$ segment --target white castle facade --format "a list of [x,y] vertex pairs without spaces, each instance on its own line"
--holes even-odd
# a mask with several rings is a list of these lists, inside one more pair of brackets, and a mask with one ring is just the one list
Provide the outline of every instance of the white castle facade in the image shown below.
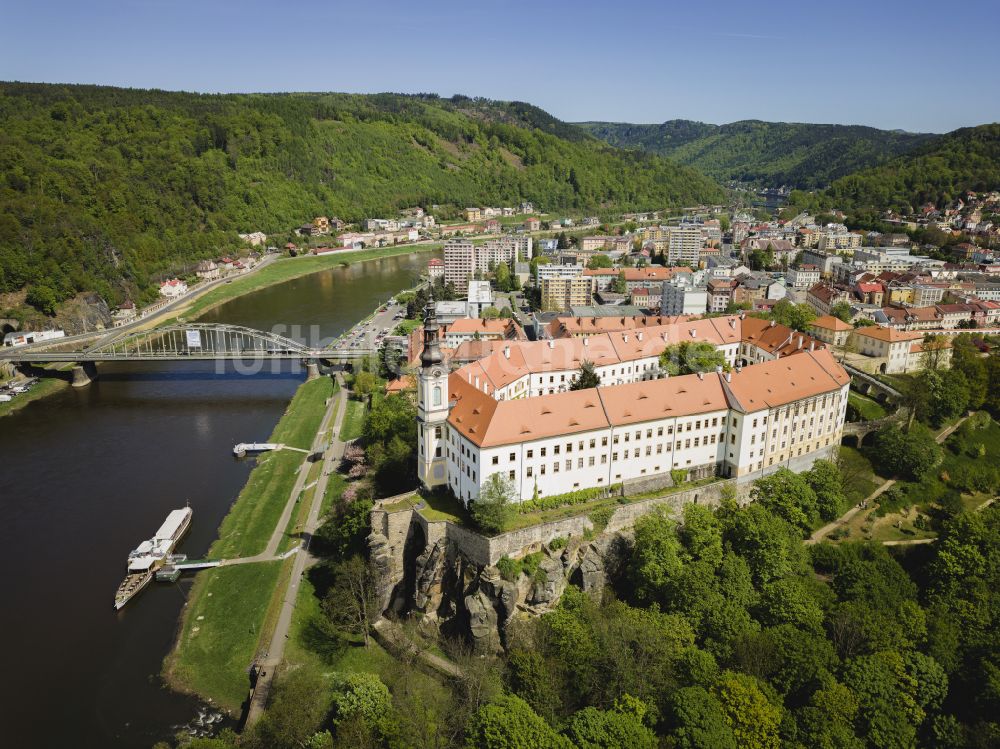
[[[490,355],[450,372],[440,349],[439,328],[431,306],[425,319],[424,346],[418,378],[418,475],[426,488],[448,487],[464,502],[474,501],[490,475],[498,471],[512,480],[520,501],[654,477],[681,468],[690,479],[717,476],[750,481],[786,465],[800,471],[838,447],[845,419],[850,377],[822,344],[783,327],[752,318],[729,317],[681,322],[633,331],[536,342],[497,342]],[[723,352],[731,370],[667,377],[658,359],[666,346],[684,341],[707,342]],[[573,392],[568,389],[583,361],[592,361],[602,386]]]

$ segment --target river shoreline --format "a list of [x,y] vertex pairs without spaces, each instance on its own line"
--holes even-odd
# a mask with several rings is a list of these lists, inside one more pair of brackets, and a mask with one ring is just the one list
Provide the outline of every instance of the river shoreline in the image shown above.
[[[179,308],[151,315],[143,324],[134,328],[132,332],[149,329],[168,322],[194,322],[204,315],[238,298],[285,282],[341,267],[417,253],[433,252],[441,248],[440,242],[423,245],[406,245],[375,249],[347,250],[320,256],[282,257],[270,263],[259,271],[233,279],[232,283],[217,287],[195,296]],[[0,418],[17,412],[33,402],[58,392],[68,385],[68,380],[55,376],[42,378],[31,390],[8,403],[0,403]],[[293,270],[289,265],[293,263],[298,264]]]

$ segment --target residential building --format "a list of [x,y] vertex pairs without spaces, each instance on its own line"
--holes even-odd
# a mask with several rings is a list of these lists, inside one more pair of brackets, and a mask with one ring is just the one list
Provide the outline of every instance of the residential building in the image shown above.
[[675,280],[662,284],[662,290],[660,310],[663,315],[705,314],[708,306],[709,298],[707,287],[702,286],[692,286],[681,281]]
[[494,306],[494,298],[490,281],[481,281],[471,280],[468,282],[467,303],[467,313],[470,318],[478,318],[482,316],[482,311],[488,307]]
[[516,322],[508,319],[494,319],[490,320],[467,318],[455,320],[443,330],[443,344],[449,348],[455,348],[465,341],[476,340],[527,340],[524,332]]
[[675,265],[686,264],[692,267],[697,267],[699,262],[699,255],[704,243],[701,230],[698,226],[670,227],[667,249],[668,264]]
[[501,238],[489,240],[478,245],[473,244],[470,240],[460,239],[452,239],[444,244],[444,276],[446,281],[455,284],[456,288],[466,288],[469,280],[474,279],[477,274],[485,274],[500,263],[514,264],[523,257],[530,258],[532,241],[530,237],[505,236]]
[[802,290],[807,289],[819,283],[821,275],[820,269],[817,266],[809,264],[804,264],[797,267],[788,269],[785,276],[787,282],[790,287],[796,290]]
[[433,258],[428,261],[427,272],[428,277],[431,281],[435,281],[440,278],[443,278],[445,274],[445,267],[444,260],[439,258]]
[[630,295],[630,303],[635,306],[643,309],[659,311],[661,307],[661,295],[646,287],[642,287],[631,290]]
[[188,287],[186,283],[176,278],[160,283],[159,294],[167,298],[171,299],[180,297],[188,292]]
[[211,281],[220,278],[221,273],[217,264],[210,260],[203,260],[196,265],[195,269],[195,273],[198,278],[204,281]]
[[566,310],[573,306],[583,306],[591,304],[592,284],[590,279],[579,274],[574,277],[556,277],[542,278],[539,284],[541,293],[541,307],[543,311],[559,311]]
[[849,293],[845,290],[831,285],[821,283],[814,286],[809,289],[806,296],[806,301],[821,315],[825,315],[829,314],[833,306],[842,301],[849,301],[850,297]]
[[824,315],[811,322],[808,327],[812,336],[829,345],[841,348],[845,346],[854,328],[851,324],[831,315]]

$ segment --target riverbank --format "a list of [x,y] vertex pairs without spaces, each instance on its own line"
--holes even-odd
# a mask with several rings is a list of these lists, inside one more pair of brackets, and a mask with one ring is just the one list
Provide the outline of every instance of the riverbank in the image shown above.
[[[249,664],[263,656],[272,635],[296,558],[280,552],[294,552],[287,536],[303,523],[302,512],[315,492],[323,462],[311,461],[312,454],[327,440],[343,400],[332,379],[325,377],[302,384],[269,439],[296,448],[264,454],[220,527],[219,536],[209,551],[209,557],[241,561],[199,573],[185,606],[174,647],[163,663],[163,674],[168,684],[177,691],[197,695],[233,714],[238,712],[249,686],[246,670]],[[243,571],[265,567],[268,571]]]
[[168,317],[152,317],[149,324],[156,325],[183,320],[192,321],[209,311],[235,298],[277,284],[314,273],[356,263],[417,253],[432,252],[443,246],[439,243],[405,245],[385,248],[362,250],[347,250],[317,256],[309,255],[294,258],[284,257],[274,261],[260,271],[236,278],[232,282],[216,287],[182,307],[172,310]]
[[27,392],[16,395],[11,401],[0,403],[0,418],[15,413],[32,402],[62,390],[70,386],[67,380],[55,377],[40,378]]

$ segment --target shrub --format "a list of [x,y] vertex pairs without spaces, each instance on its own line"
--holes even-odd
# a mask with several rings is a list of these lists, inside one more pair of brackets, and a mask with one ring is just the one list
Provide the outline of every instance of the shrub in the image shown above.
[[601,507],[592,511],[588,516],[593,524],[596,531],[601,532],[606,528],[615,510],[615,507]]
[[549,548],[552,550],[557,550],[565,548],[568,544],[568,539],[565,537],[555,537],[549,544]]

